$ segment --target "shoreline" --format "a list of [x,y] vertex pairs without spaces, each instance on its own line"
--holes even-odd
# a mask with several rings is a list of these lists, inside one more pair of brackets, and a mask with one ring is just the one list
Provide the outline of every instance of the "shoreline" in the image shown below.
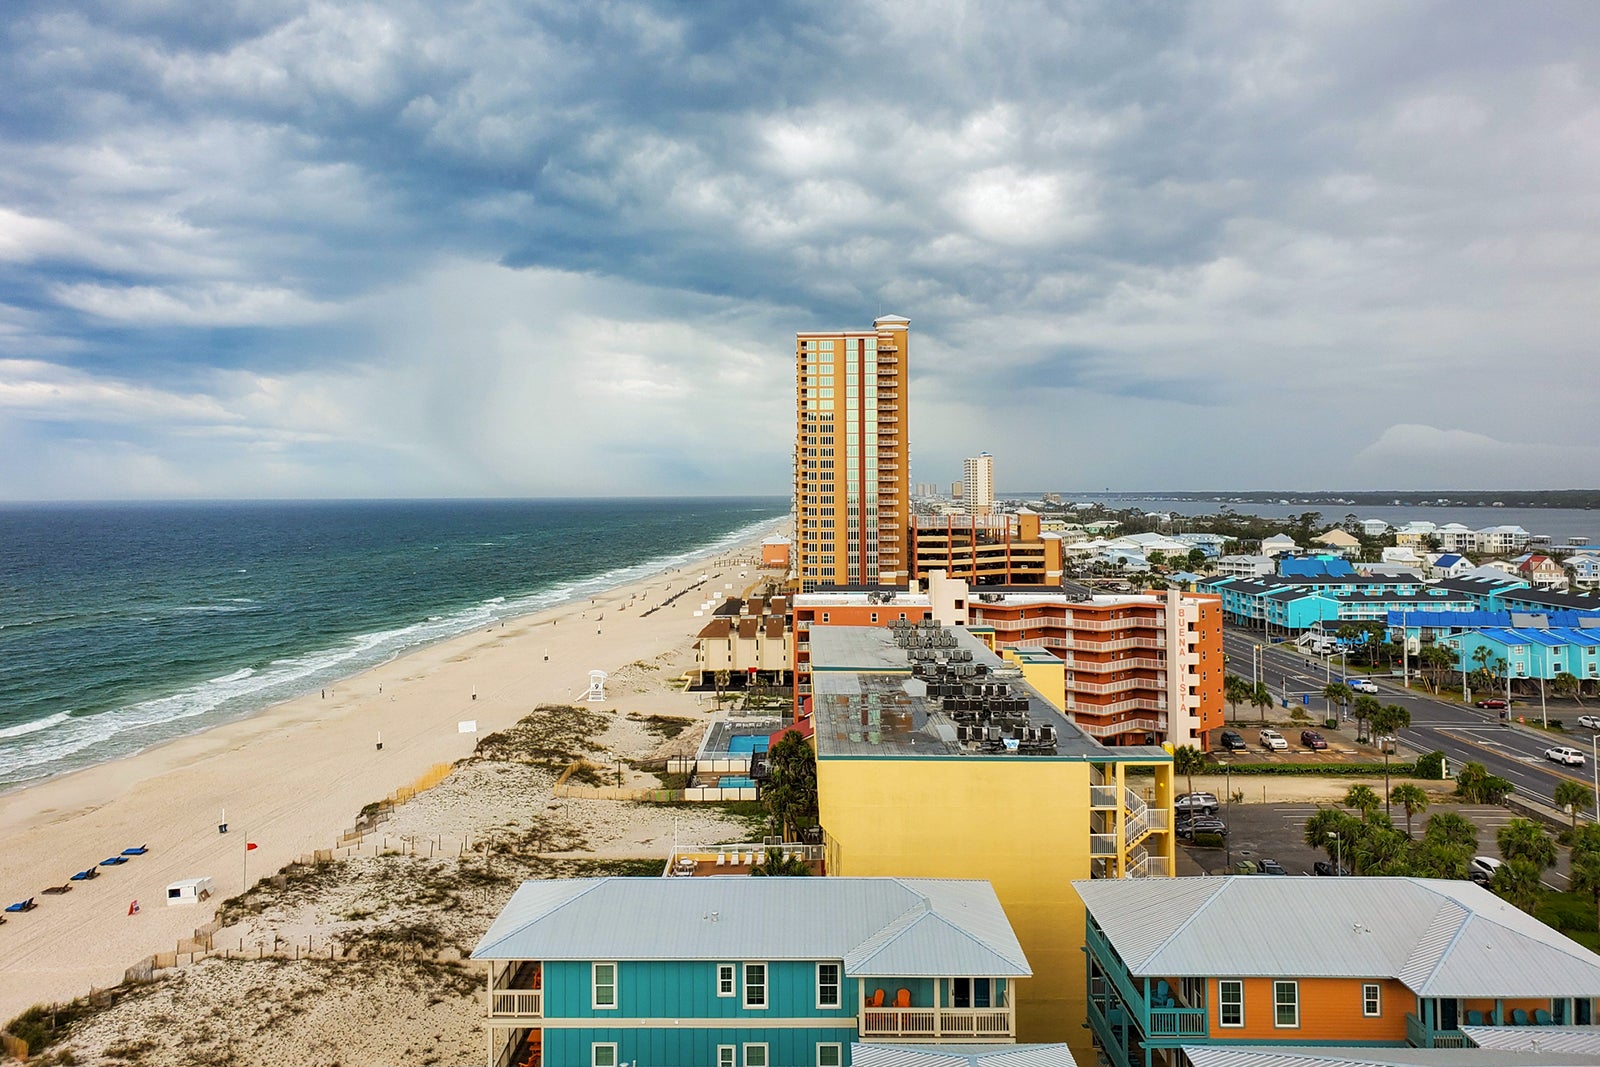
[[[514,724],[539,704],[577,702],[587,690],[590,669],[616,674],[684,652],[701,624],[693,615],[703,600],[741,594],[762,578],[758,548],[768,522],[738,542],[708,546],[706,554],[605,590],[584,601],[576,599],[410,650],[328,687],[125,756],[0,793],[0,904],[35,897],[39,906],[0,927],[0,1023],[37,1002],[61,1001],[119,982],[128,966],[171,945],[213,917],[216,903],[300,856],[331,844],[353,824],[363,806],[415,781],[432,766],[469,756],[481,736]],[[128,847],[143,845],[152,850],[56,897],[40,892]],[[202,906],[165,907],[165,885],[182,877],[213,877],[217,894]],[[619,684],[597,708],[616,710],[640,697]],[[703,574],[704,596],[680,597]],[[459,732],[459,723],[476,721],[476,733]],[[225,810],[229,833],[217,832]]]

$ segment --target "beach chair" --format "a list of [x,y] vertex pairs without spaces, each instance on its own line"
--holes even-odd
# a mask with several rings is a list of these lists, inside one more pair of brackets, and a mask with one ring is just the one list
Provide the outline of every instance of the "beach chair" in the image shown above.
[[99,862],[101,866],[114,866],[124,864],[128,862],[127,858],[119,855],[107,858]]
[[716,867],[727,866],[727,856],[725,852],[719,852],[716,861]]
[[1544,1009],[1536,1009],[1533,1014],[1533,1021],[1534,1025],[1547,1026],[1552,1024],[1552,1019],[1550,1013]]
[[909,990],[903,987],[897,990],[893,1004],[894,1008],[907,1008],[911,1007],[911,995]]
[[83,881],[92,879],[99,876],[99,871],[94,867],[90,868],[72,875],[70,880],[75,881]]
[[70,881],[58,886],[51,886],[41,890],[44,895],[61,895],[71,891],[72,886]]
[[1518,1008],[1512,1012],[1512,1021],[1513,1025],[1522,1026],[1530,1025],[1530,1021],[1526,1010]]
[[1473,1026],[1481,1026],[1485,1025],[1483,1012],[1478,1010],[1469,1010],[1467,1012],[1468,1025]]
[[30,897],[25,900],[8,905],[4,909],[5,912],[12,913],[27,912],[32,910],[37,907],[34,898]]
[[878,988],[867,1002],[867,1006],[876,1008],[880,1008],[883,1006],[886,994],[882,988]]
[[124,856],[137,856],[146,854],[149,851],[147,846],[141,844],[141,846],[126,848],[120,853]]

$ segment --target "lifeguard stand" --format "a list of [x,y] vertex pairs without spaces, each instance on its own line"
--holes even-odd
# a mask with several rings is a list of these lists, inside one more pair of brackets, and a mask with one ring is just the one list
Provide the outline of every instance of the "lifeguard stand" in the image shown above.
[[605,685],[607,674],[602,670],[590,670],[589,675],[589,688],[585,698],[590,702],[602,702],[606,700]]

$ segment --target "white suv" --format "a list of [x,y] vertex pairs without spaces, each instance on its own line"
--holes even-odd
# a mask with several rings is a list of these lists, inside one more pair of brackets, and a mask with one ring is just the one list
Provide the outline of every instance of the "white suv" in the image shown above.
[[1379,692],[1379,689],[1375,683],[1367,679],[1356,679],[1349,683],[1351,689],[1356,692],[1367,694],[1375,694]]
[[1581,766],[1585,764],[1585,755],[1574,748],[1566,747],[1555,747],[1545,750],[1544,755],[1545,759],[1571,766]]
[[1275,751],[1285,750],[1289,747],[1285,738],[1275,730],[1268,728],[1259,730],[1259,739],[1262,746]]

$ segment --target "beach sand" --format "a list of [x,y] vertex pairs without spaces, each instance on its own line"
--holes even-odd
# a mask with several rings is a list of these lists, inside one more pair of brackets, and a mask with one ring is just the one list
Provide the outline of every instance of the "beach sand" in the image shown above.
[[[591,668],[613,674],[604,708],[708,717],[712,701],[672,691],[663,680],[692,664],[692,636],[706,621],[694,615],[704,601],[742,594],[760,579],[758,540],[599,596],[479,630],[415,652],[329,688],[157,748],[0,796],[0,902],[35,897],[39,907],[0,926],[0,1023],[36,1003],[61,1001],[121,982],[126,968],[155,952],[166,952],[213,916],[217,902],[304,855],[333,846],[364,806],[416,781],[435,765],[467,757],[481,735],[510,726],[541,704],[577,703],[587,690]],[[620,838],[623,853],[665,856],[671,834],[669,815]],[[200,875],[214,879],[218,894],[205,905],[169,908],[164,901],[167,883]],[[40,891],[137,844],[151,851],[55,897]],[[654,742],[606,739],[620,756],[638,755]],[[645,612],[702,579],[706,582],[646,617]],[[457,732],[465,720],[476,720],[477,734]],[[230,832],[217,832],[223,808]]]

